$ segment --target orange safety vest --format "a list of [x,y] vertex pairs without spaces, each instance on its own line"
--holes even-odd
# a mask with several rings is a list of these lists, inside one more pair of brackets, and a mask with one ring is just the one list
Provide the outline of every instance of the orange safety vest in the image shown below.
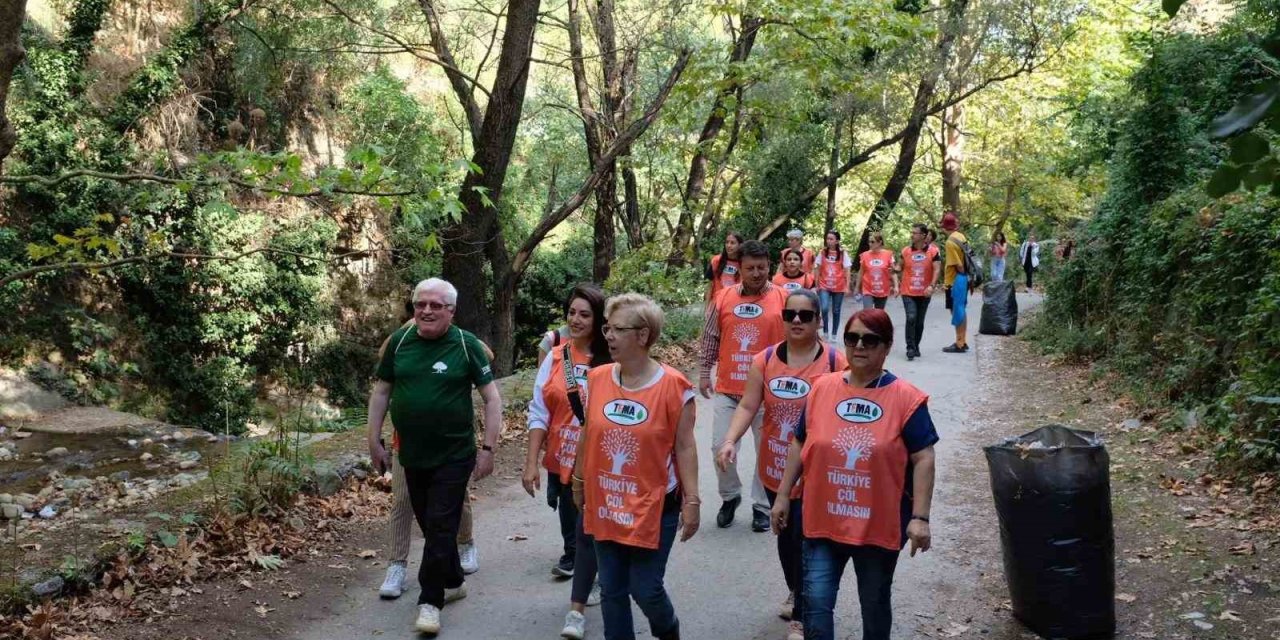
[[833,258],[825,248],[822,253],[822,260],[818,277],[819,289],[832,292],[843,293],[847,290],[848,282],[847,272],[844,266],[844,252],[842,251]]
[[570,343],[561,348],[553,349],[549,356],[552,360],[550,376],[542,388],[543,400],[549,413],[543,463],[548,472],[557,474],[563,484],[569,484],[575,462],[578,443],[581,430],[580,423],[574,414],[568,396],[568,388],[563,365],[565,352],[569,351],[573,366],[572,371],[585,406],[587,375],[590,361],[585,354],[572,351]]
[[846,544],[875,546],[897,551],[901,548],[901,503],[904,493],[909,454],[900,434],[908,419],[929,398],[926,394],[900,378],[880,388],[855,388],[846,383],[843,372],[820,376],[815,380],[806,407],[806,438],[802,451],[804,485],[803,498],[803,530],[807,538],[823,538]]
[[721,290],[732,287],[740,282],[740,261],[731,259],[727,260],[724,268],[718,277],[715,275],[721,261],[721,255],[717,254],[712,257],[710,262],[711,266],[711,291],[713,297]]
[[740,285],[720,291],[714,301],[720,330],[720,340],[715,391],[728,395],[741,396],[744,392],[746,379],[753,357],[767,346],[782,341],[785,336],[781,312],[785,306],[786,294],[781,287],[767,286],[763,293],[753,296],[744,296]]
[[[800,252],[802,259],[802,264],[801,271],[806,274],[812,274],[815,258],[814,252],[807,248],[801,246]],[[790,252],[797,251],[789,247],[785,247],[780,253],[779,262],[778,262],[780,274],[785,263],[785,259]]]
[[891,273],[893,266],[893,253],[888,250],[882,249],[880,250],[864,252],[860,257],[861,285],[860,289],[863,294],[875,297],[888,297],[892,291]]
[[663,364],[665,373],[655,385],[639,391],[625,391],[615,380],[616,364],[594,368],[588,373],[589,399],[587,405],[582,467],[584,480],[583,530],[595,538],[648,549],[658,549],[663,505],[672,474],[677,429],[684,406],[684,395],[692,389],[690,382],[674,368]]
[[[821,375],[844,370],[847,366],[846,355],[826,344],[823,355],[814,361],[799,367],[789,365],[776,356],[776,350],[786,342],[771,346],[754,358],[753,366],[761,370],[764,383],[762,397],[764,414],[761,444],[757,453],[757,473],[763,485],[776,493],[779,488],[787,460],[788,447],[805,408],[805,402],[811,390],[813,380]],[[803,478],[794,485],[791,494],[792,499],[801,497]]]
[[900,285],[902,295],[916,297],[927,295],[927,289],[933,282],[935,274],[935,259],[939,252],[935,245],[930,244],[923,250],[917,250],[910,246],[904,247],[901,252],[902,256],[904,276]]
[[783,289],[788,293],[801,288],[808,289],[813,289],[815,286],[815,280],[812,274],[803,271],[800,276],[793,278],[787,277],[781,271],[772,278],[772,283]]

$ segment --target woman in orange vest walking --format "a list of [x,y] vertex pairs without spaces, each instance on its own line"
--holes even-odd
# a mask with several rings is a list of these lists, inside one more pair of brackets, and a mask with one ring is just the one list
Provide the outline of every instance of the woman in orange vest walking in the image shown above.
[[858,268],[855,272],[854,280],[858,282],[864,309],[870,308],[885,309],[888,297],[898,295],[898,284],[895,261],[893,252],[884,247],[884,240],[881,232],[875,232],[870,235],[869,242],[870,248],[859,256]]
[[929,520],[934,479],[936,431],[927,408],[927,394],[882,368],[893,339],[893,324],[885,310],[861,310],[850,319],[844,334],[849,370],[817,377],[808,397],[804,416],[789,447],[787,465],[772,512],[775,527],[791,526],[790,494],[796,482],[802,480],[803,566],[802,588],[805,637],[810,640],[832,640],[835,636],[833,611],[842,574],[850,560],[855,568],[863,626],[862,640],[889,640],[892,620],[891,586],[899,554],[909,539],[912,556],[931,547]]
[[586,419],[572,478],[574,500],[582,509],[585,532],[593,537],[597,556],[606,640],[632,640],[635,636],[629,599],[633,599],[647,618],[653,636],[661,640],[679,640],[679,622],[664,585],[665,568],[678,528],[684,541],[696,534],[700,523],[697,447],[694,434],[696,415],[693,386],[680,372],[651,358],[649,353],[661,333],[665,315],[653,300],[638,294],[622,294],[607,301],[605,333],[614,363],[589,371]]
[[798,289],[813,290],[816,283],[813,275],[804,271],[804,258],[801,253],[784,249],[782,253],[782,265],[777,274],[773,277],[772,282],[789,293]]
[[706,276],[710,283],[706,297],[706,302],[710,302],[721,289],[731,287],[740,282],[740,247],[746,240],[744,235],[736,231],[730,231],[726,235],[722,252],[712,257],[707,270]]
[[[848,366],[844,354],[819,339],[818,296],[813,290],[801,289],[789,294],[782,314],[786,329],[786,339],[755,356],[748,374],[745,391],[736,411],[726,441],[717,454],[717,465],[723,469],[736,460],[736,444],[746,433],[758,410],[763,406],[764,414],[762,436],[757,451],[757,472],[772,506],[776,501],[794,428],[798,425],[814,379],[820,375],[844,370]],[[788,592],[779,614],[790,622],[787,640],[805,640],[802,623],[803,599],[798,597],[801,588],[802,562],[801,552],[802,530],[800,520],[800,485],[791,490],[792,516],[786,528],[774,530],[777,537],[777,550]]]
[[852,265],[851,257],[840,246],[841,238],[839,231],[831,230],[826,233],[824,247],[817,257],[815,263],[824,337],[829,333],[831,340],[835,340],[835,335],[840,325],[841,309],[845,292],[852,289],[849,277],[849,271]]
[[549,507],[558,511],[564,553],[551,571],[555,576],[573,578],[569,612],[566,616],[563,637],[580,639],[585,636],[585,607],[589,602],[597,570],[592,540],[583,532],[581,516],[573,501],[570,484],[585,408],[587,374],[589,369],[612,362],[603,331],[605,320],[605,295],[598,285],[588,283],[575,286],[565,303],[564,310],[569,336],[562,346],[554,347],[540,364],[528,410],[529,440],[523,476],[524,489],[532,496],[536,495],[543,467],[547,477],[546,496]]

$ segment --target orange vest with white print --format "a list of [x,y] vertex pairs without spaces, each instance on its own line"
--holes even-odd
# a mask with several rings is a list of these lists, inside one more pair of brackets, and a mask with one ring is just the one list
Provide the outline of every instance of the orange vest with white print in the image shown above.
[[818,278],[819,289],[839,293],[844,293],[848,286],[848,278],[847,271],[844,265],[844,254],[842,250],[836,256],[825,250],[821,253],[822,257],[819,269]]
[[586,355],[572,350],[567,342],[563,347],[554,348],[548,357],[552,358],[550,375],[542,387],[543,400],[549,413],[543,465],[549,472],[558,475],[563,484],[569,484],[576,457],[576,453],[581,430],[580,423],[574,414],[568,396],[568,388],[563,365],[565,352],[569,351],[574,375],[580,396],[585,404],[587,396],[586,388],[589,360]]
[[803,478],[803,528],[806,537],[827,539],[850,545],[869,545],[897,551],[901,548],[901,502],[904,492],[909,454],[901,435],[907,421],[917,408],[927,401],[928,396],[912,385],[900,379],[880,388],[856,388],[845,382],[843,372],[817,377],[806,406],[806,438],[802,450]]
[[711,289],[713,297],[720,291],[726,288],[730,288],[737,284],[740,280],[740,261],[730,259],[726,261],[724,268],[717,278],[716,273],[722,258],[718,253],[711,258],[711,270],[712,276],[711,285]]
[[802,247],[798,250],[787,247],[780,252],[779,262],[778,262],[780,274],[785,263],[785,259],[789,253],[798,251],[802,258],[801,272],[805,274],[812,274],[814,265],[815,255],[809,248]]
[[815,285],[814,277],[810,273],[802,272],[800,276],[793,278],[788,277],[779,271],[772,279],[773,284],[782,288],[788,293],[795,290],[802,289],[813,289]]
[[767,346],[781,341],[784,337],[784,328],[781,313],[785,305],[786,293],[781,287],[770,286],[761,295],[743,296],[740,285],[721,291],[714,300],[720,332],[720,338],[715,389],[719,393],[740,396],[744,393],[746,379],[753,357]]
[[582,466],[584,485],[583,530],[595,538],[648,549],[658,549],[663,505],[670,481],[677,431],[684,404],[684,396],[693,387],[684,376],[672,367],[663,364],[665,373],[655,385],[636,391],[624,390],[615,380],[617,364],[595,367],[588,374],[589,398],[586,410]]
[[901,253],[903,262],[903,275],[900,287],[902,296],[918,297],[927,295],[928,288],[933,282],[936,267],[934,262],[938,252],[936,245],[930,244],[923,250],[917,250],[910,246],[903,248]]
[[863,294],[875,297],[888,297],[892,290],[891,274],[893,265],[893,252],[884,249],[864,252],[860,257],[861,285],[860,289]]
[[[827,344],[816,360],[798,367],[783,362],[776,352],[785,342],[767,349],[754,358],[753,366],[759,368],[763,375],[764,388],[762,394],[763,415],[761,440],[757,455],[757,473],[763,485],[773,492],[778,492],[787,460],[788,448],[803,412],[814,381],[817,377],[828,373],[843,371],[847,366],[845,355]],[[800,497],[803,483],[801,477],[794,486],[790,496],[794,499]]]

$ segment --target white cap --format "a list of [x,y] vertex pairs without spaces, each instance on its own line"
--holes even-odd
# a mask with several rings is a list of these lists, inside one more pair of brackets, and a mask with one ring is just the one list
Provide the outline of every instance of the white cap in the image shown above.
[[786,235],[787,238],[802,238],[804,234],[800,229],[791,229]]

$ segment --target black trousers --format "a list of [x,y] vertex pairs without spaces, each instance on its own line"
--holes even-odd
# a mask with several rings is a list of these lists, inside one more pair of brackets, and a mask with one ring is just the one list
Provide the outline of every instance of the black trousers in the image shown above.
[[1023,266],[1026,277],[1026,286],[1029,291],[1033,286],[1033,274],[1035,269],[1032,264],[1029,256],[1024,262]]
[[906,346],[910,349],[918,350],[923,331],[924,324],[931,297],[927,296],[902,296],[905,315],[905,338]]
[[573,502],[571,485],[561,483],[558,475],[553,472],[547,472],[547,504],[558,513],[561,533],[563,541],[563,557],[571,562],[575,560],[576,552],[576,535],[575,526],[579,519],[579,512]]
[[[803,599],[802,595],[803,577],[803,566],[802,545],[803,539],[802,516],[803,504],[801,498],[791,500],[787,526],[776,535],[778,557],[783,571],[785,583],[794,596],[792,619],[798,621],[803,620]],[[777,493],[765,488],[771,507],[777,498]]]
[[458,553],[456,539],[469,480],[476,463],[475,455],[465,459],[428,468],[404,467],[405,477],[412,508],[425,540],[422,560],[419,569],[418,578],[421,590],[417,604],[430,604],[438,608],[444,606],[444,589],[463,585],[464,577]]

